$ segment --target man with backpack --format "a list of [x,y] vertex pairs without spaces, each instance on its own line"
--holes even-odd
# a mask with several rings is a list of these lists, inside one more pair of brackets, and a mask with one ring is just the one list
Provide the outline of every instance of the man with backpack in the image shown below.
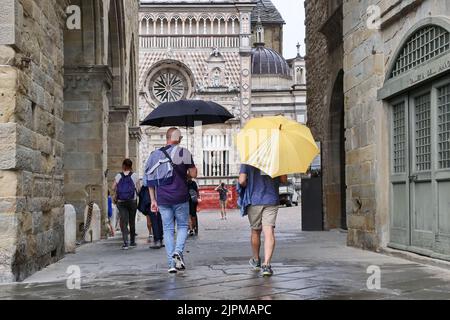
[[115,193],[115,199],[119,212],[121,233],[122,231],[123,244],[122,249],[125,250],[136,247],[135,236],[136,236],[135,229],[135,224],[137,208],[137,194],[140,187],[138,175],[132,171],[133,162],[129,159],[124,159],[122,166],[122,172],[116,175],[112,189]]
[[[176,128],[172,128],[167,131],[166,137],[167,141],[166,146],[153,152],[150,156],[146,165],[145,176],[149,189],[151,200],[151,208],[152,212],[160,212],[162,218],[167,256],[168,257],[169,273],[176,273],[185,269],[185,264],[183,258],[183,253],[185,249],[185,244],[188,237],[189,221],[189,203],[188,178],[197,178],[197,170],[194,164],[192,154],[186,149],[179,146],[182,139],[181,131]],[[177,226],[177,234],[176,245],[174,243],[175,221]]]

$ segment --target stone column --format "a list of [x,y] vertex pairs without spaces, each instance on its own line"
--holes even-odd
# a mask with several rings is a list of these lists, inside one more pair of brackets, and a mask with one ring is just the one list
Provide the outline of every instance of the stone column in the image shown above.
[[129,128],[129,158],[133,161],[134,169],[135,172],[138,173],[139,177],[142,177],[143,171],[143,169],[141,163],[139,147],[142,139],[142,132],[140,127],[133,127]]
[[108,144],[108,187],[110,188],[113,182],[114,177],[120,172],[122,171],[122,163],[124,159],[129,158],[129,126],[128,126],[130,114],[130,107],[126,106],[120,107],[111,107],[109,115]]
[[65,127],[65,151],[64,155],[65,175],[65,196],[66,202],[72,204],[77,212],[77,224],[83,223],[83,213],[86,206],[92,201],[99,204],[102,214],[102,221],[106,218],[107,198],[107,183],[106,176],[108,147],[107,143],[109,104],[108,96],[112,81],[111,69],[107,66],[98,65],[94,66],[65,67],[64,115]]
[[240,98],[241,106],[241,121],[243,126],[250,119],[251,115],[251,50],[252,52],[251,43],[251,13],[253,5],[245,4],[239,4],[238,6],[240,13],[240,45],[241,67],[241,100]]

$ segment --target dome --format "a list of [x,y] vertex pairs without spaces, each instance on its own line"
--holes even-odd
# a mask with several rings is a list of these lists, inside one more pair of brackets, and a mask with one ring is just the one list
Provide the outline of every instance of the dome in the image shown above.
[[258,44],[255,48],[252,49],[252,75],[273,75],[287,77],[291,77],[291,71],[289,66],[285,59],[278,53],[274,50],[267,48],[262,44]]

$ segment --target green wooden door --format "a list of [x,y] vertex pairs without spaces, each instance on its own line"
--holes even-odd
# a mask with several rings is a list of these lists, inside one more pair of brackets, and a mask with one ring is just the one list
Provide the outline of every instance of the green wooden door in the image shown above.
[[391,127],[391,246],[424,254],[450,260],[450,79],[446,79],[424,87],[392,101]]
[[435,215],[432,186],[432,172],[433,168],[432,164],[431,113],[431,89],[427,88],[410,96],[409,109],[410,137],[410,174],[409,178],[410,188],[410,212],[411,234],[411,246],[428,250],[433,250],[434,244],[434,231]]
[[408,107],[409,101],[407,96],[403,96],[392,102],[391,125],[391,180],[391,212],[394,213],[390,215],[390,238],[392,245],[410,246],[410,235],[409,184],[409,149],[408,140],[409,124]]
[[436,96],[437,106],[435,110],[436,126],[434,130],[435,141],[436,167],[434,174],[434,199],[436,214],[436,236],[435,249],[436,253],[450,256],[450,78],[441,82],[435,84],[434,88]]

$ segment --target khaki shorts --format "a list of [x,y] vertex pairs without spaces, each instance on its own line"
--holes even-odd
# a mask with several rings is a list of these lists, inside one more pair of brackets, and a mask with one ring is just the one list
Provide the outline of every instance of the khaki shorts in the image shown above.
[[275,227],[278,213],[278,206],[250,206],[247,211],[251,227],[254,230],[262,230],[262,226],[271,226]]

